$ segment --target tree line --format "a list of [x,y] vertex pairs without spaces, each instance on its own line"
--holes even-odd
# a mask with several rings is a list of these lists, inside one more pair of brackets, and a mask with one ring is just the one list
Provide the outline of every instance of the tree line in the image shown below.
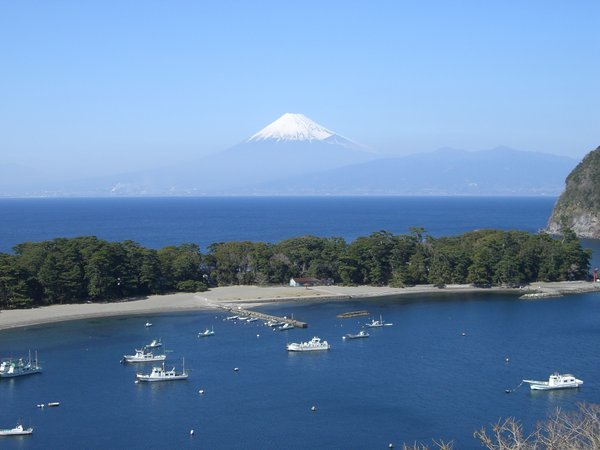
[[413,227],[409,233],[396,235],[386,231],[378,231],[348,243],[343,238],[306,236],[292,238],[276,243],[237,241],[214,243],[203,254],[197,244],[168,246],[158,250],[146,248],[132,241],[110,242],[93,237],[61,238],[40,242],[27,242],[16,245],[12,254],[0,253],[0,307],[21,307],[90,301],[110,301],[125,298],[178,291],[197,292],[213,286],[287,284],[292,277],[313,277],[347,285],[367,285],[400,287],[419,284],[473,284],[479,286],[505,285],[514,286],[537,281],[558,281],[584,279],[588,276],[591,251],[583,249],[572,230],[564,229],[560,240],[543,233],[535,234],[518,231],[483,230],[469,232],[459,236],[435,238],[428,236],[423,228]]

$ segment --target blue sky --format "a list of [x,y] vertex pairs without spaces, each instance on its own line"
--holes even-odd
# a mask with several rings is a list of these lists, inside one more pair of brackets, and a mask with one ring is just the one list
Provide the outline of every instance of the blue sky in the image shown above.
[[450,147],[477,150],[501,146],[580,157],[600,145],[600,60],[600,1],[300,1],[24,1],[14,2],[0,0],[0,128],[2,161],[65,174],[75,171],[88,175],[156,166],[225,149],[245,139],[286,112],[300,112],[327,127],[381,153],[406,154]]

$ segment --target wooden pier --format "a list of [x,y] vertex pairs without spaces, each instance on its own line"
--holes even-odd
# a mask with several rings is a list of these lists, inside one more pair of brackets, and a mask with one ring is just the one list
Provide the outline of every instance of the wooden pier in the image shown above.
[[299,321],[292,318],[284,317],[280,317],[262,313],[250,310],[242,309],[238,307],[223,307],[222,308],[231,313],[237,316],[252,317],[266,322],[270,321],[286,323],[292,325],[297,328],[307,328],[308,324],[304,322]]

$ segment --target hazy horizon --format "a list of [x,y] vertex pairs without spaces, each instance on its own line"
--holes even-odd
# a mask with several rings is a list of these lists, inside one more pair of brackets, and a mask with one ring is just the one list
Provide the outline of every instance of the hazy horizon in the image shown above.
[[580,159],[600,144],[597,132],[600,91],[597,87],[600,39],[595,31],[600,4],[589,0],[570,5],[558,2],[505,2],[494,4],[466,1],[458,5],[444,2],[415,3],[339,1],[292,4],[277,2],[107,2],[97,4],[65,2],[4,4],[0,9],[0,37],[3,44],[4,69],[0,74],[0,128],[3,138],[1,164],[21,166],[57,177],[92,176],[149,169],[222,151],[243,141],[286,112],[303,113],[325,127],[351,139],[384,156],[430,152],[446,147],[474,151],[502,146]]

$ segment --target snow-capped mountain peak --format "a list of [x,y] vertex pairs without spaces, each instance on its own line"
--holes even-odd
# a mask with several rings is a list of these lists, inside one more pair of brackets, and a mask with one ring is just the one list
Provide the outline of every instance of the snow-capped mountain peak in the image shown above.
[[279,118],[249,138],[247,142],[254,142],[267,140],[284,141],[323,141],[331,137],[336,135],[333,131],[329,130],[302,114],[292,113],[285,113]]

